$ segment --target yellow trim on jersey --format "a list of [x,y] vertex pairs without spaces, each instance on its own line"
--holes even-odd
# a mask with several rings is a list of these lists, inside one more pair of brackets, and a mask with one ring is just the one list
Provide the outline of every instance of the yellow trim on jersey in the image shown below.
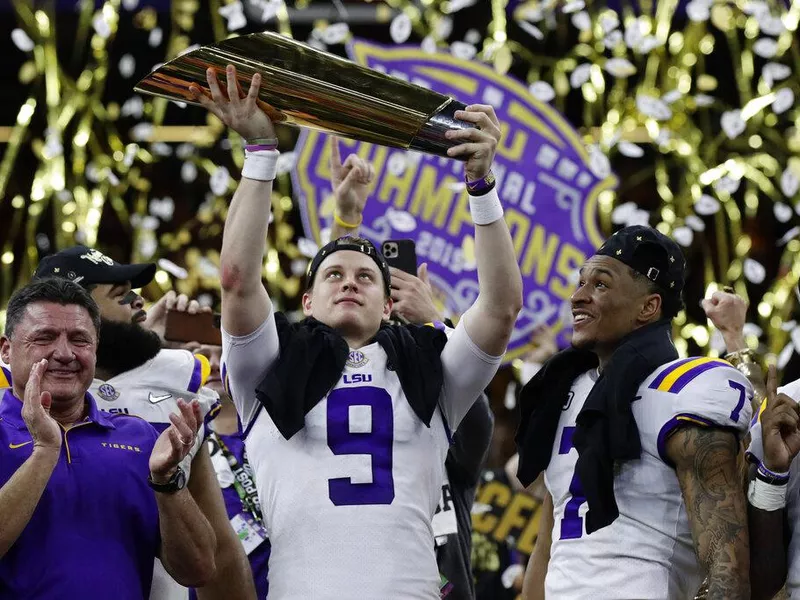
[[660,391],[670,391],[670,389],[680,377],[692,369],[703,364],[711,362],[718,362],[718,359],[708,358],[697,358],[681,365],[676,368],[667,376],[661,382],[657,389]]
[[10,382],[6,375],[6,371],[3,367],[1,370],[0,368],[0,388],[8,388],[12,387]]
[[677,420],[690,422],[696,425],[703,427],[708,427],[708,423],[693,418],[686,416],[682,415],[677,417]]
[[207,357],[201,354],[194,354],[195,359],[199,361],[201,368],[201,382],[199,388],[205,385],[210,374],[211,370],[210,363]]

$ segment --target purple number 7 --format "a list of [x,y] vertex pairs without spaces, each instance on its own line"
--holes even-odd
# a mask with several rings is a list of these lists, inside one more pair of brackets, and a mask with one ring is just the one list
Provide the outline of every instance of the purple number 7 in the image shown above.
[[[565,507],[564,514],[561,520],[561,530],[560,539],[576,539],[581,537],[583,532],[583,519],[579,514],[580,507],[586,502],[581,483],[576,473],[574,473],[569,488],[569,492],[571,496]],[[573,448],[573,435],[576,427],[564,427],[559,447],[559,455],[568,454]]]
[[[350,455],[355,454],[370,455],[372,463],[372,483],[353,483],[350,477],[333,478],[328,480],[329,497],[336,506],[391,504],[395,496],[392,472],[393,450],[393,408],[391,397],[384,389],[373,387],[356,387],[332,390],[327,401],[327,442],[334,455]],[[352,432],[350,425],[350,408],[354,406],[368,406],[371,412],[371,423],[369,432]]]

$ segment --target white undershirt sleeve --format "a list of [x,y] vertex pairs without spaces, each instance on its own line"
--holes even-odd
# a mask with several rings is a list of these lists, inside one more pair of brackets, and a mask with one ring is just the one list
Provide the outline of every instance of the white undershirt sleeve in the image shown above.
[[498,370],[502,356],[492,356],[482,351],[471,339],[464,326],[463,317],[450,336],[441,356],[444,379],[440,405],[451,431],[455,431],[461,421]]
[[249,426],[260,404],[256,398],[255,390],[279,355],[279,341],[274,314],[272,310],[263,323],[254,331],[244,336],[233,336],[222,329],[222,360],[227,386],[244,429]]

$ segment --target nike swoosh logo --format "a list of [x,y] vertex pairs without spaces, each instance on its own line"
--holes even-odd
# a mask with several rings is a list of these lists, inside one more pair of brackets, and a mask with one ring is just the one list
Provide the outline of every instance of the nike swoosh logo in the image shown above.
[[32,440],[30,440],[25,442],[17,444],[11,443],[9,443],[9,447],[10,449],[14,449],[22,447],[32,443]]
[[172,397],[172,394],[155,395],[150,391],[148,398],[150,403],[155,404],[159,403]]

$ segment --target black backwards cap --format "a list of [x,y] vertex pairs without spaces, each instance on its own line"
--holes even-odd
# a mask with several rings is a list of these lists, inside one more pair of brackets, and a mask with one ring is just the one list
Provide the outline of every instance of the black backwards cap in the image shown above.
[[636,225],[623,228],[610,237],[595,254],[612,257],[627,265],[658,285],[664,295],[678,302],[684,287],[686,275],[686,264],[682,251],[676,242],[657,230],[647,226]]
[[132,288],[140,288],[148,284],[153,280],[156,270],[156,263],[126,264],[119,264],[99,251],[78,245],[45,257],[39,263],[32,278],[37,279],[54,276],[69,279],[85,288],[95,284],[117,284],[130,282]]
[[313,284],[315,277],[320,265],[325,258],[336,252],[346,250],[359,252],[368,256],[376,263],[383,277],[385,290],[387,296],[391,294],[389,266],[382,255],[370,241],[362,238],[356,238],[349,236],[344,236],[328,243],[319,250],[312,260],[307,272],[308,285],[309,289]]

